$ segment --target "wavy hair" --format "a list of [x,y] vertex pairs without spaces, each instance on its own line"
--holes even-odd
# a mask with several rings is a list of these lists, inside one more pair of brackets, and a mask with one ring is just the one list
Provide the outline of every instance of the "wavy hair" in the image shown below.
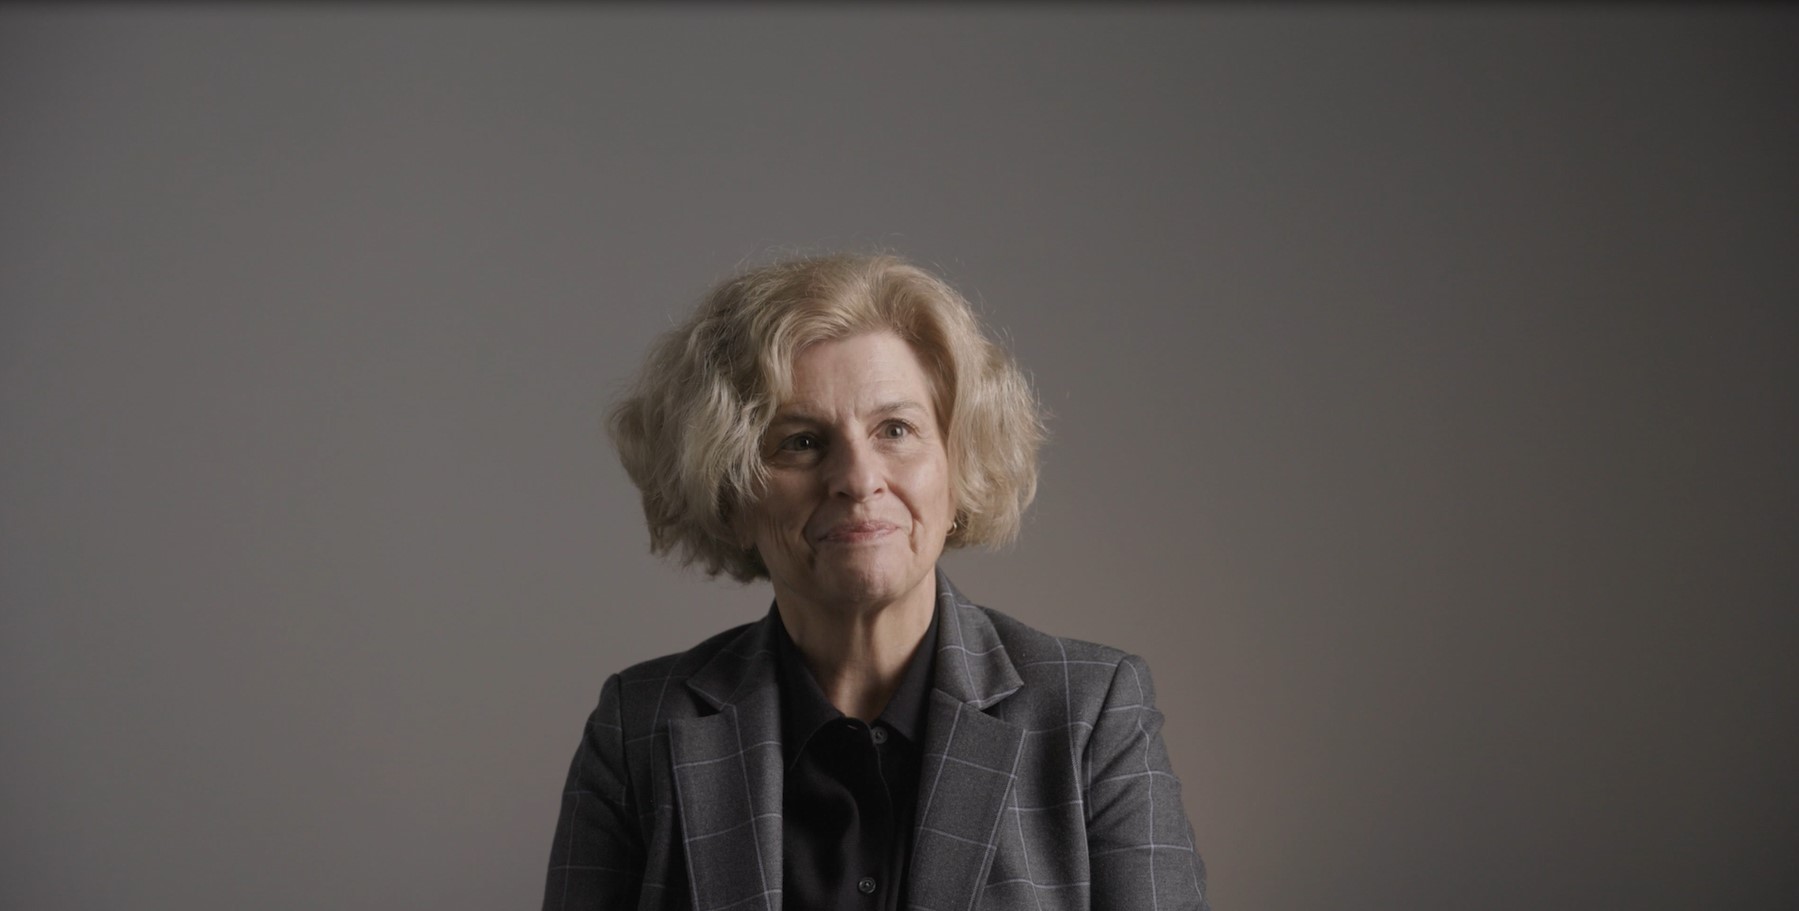
[[691,318],[659,337],[627,395],[611,411],[609,426],[625,470],[640,491],[653,552],[746,582],[769,574],[755,551],[741,548],[732,529],[733,514],[756,499],[766,480],[761,438],[790,389],[795,356],[808,345],[874,331],[892,331],[911,345],[931,377],[938,421],[944,429],[957,520],[946,547],[997,547],[1015,538],[1037,485],[1037,454],[1045,436],[1042,410],[1026,378],[1002,349],[988,338],[968,302],[944,281],[898,257],[884,254],[837,254],[782,261],[745,272],[716,286]]

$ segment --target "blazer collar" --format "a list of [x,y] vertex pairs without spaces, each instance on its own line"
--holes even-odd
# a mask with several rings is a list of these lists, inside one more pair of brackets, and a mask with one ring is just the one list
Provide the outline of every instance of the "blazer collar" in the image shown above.
[[936,574],[939,624],[938,650],[934,686],[951,697],[978,709],[986,709],[1015,692],[1022,686],[1022,681],[987,614],[961,594],[939,568]]
[[[714,712],[669,722],[669,737],[677,812],[681,819],[692,903],[696,911],[775,911],[781,907],[783,758],[776,641],[778,617],[774,612],[746,627],[686,680],[686,686]],[[971,908],[993,858],[999,822],[1015,781],[1025,729],[986,712],[1023,685],[986,611],[969,603],[939,570],[936,575],[938,639],[924,738],[908,890],[909,908]]]
[[780,621],[772,609],[762,620],[741,627],[740,632],[686,679],[686,687],[713,710],[722,710],[775,685],[776,632],[774,625]]
[[1022,687],[1022,682],[987,612],[967,601],[940,571],[937,578],[940,627],[933,696],[926,724],[907,890],[908,908],[973,908],[995,855],[1000,821],[1013,795],[1025,729],[987,711]]
[[[932,685],[954,699],[978,709],[987,709],[1018,690],[1023,682],[986,613],[967,599],[939,568],[935,571],[938,633],[937,652]],[[715,711],[747,701],[758,702],[772,697],[778,702],[777,640],[779,617],[773,609],[760,621],[746,626],[734,640],[688,678],[685,685]]]
[[708,714],[671,720],[668,727],[675,805],[679,817],[692,907],[697,911],[777,911],[781,906],[782,864],[782,773],[778,679],[769,617],[747,626],[684,682],[690,691],[714,711]]

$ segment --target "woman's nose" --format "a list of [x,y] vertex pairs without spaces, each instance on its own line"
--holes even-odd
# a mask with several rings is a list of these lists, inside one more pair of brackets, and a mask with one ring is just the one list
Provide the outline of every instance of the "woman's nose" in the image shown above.
[[866,499],[880,492],[885,485],[879,456],[868,443],[859,441],[837,446],[827,462],[831,495],[845,496],[857,501]]

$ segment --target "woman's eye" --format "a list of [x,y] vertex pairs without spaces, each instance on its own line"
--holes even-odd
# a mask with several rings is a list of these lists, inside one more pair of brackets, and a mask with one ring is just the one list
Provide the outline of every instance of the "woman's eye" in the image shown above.
[[880,433],[885,437],[891,439],[897,439],[905,437],[911,433],[911,428],[906,424],[899,422],[892,422],[883,426]]
[[784,451],[807,452],[819,448],[819,441],[817,437],[811,434],[797,434],[788,438],[781,443],[780,449]]

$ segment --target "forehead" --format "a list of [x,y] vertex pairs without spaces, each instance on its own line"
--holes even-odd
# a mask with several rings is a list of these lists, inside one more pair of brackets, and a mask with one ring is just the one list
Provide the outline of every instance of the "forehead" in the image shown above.
[[880,331],[813,343],[796,354],[792,367],[790,392],[783,404],[782,411],[810,406],[832,409],[848,406],[885,405],[907,403],[931,408],[933,385],[920,357],[908,343],[892,332]]

